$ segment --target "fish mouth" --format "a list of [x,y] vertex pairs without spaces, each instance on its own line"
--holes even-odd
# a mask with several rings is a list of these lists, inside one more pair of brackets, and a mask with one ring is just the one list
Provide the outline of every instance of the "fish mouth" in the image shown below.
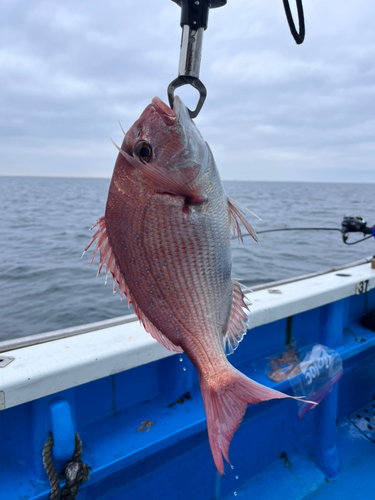
[[152,105],[155,111],[156,111],[167,126],[173,125],[176,121],[176,112],[163,102],[160,98],[156,97],[152,99]]
[[180,97],[176,95],[174,98],[173,107],[177,120],[177,122],[184,126],[188,125],[191,121],[191,120],[188,109],[182,101]]
[[174,96],[173,109],[172,109],[167,105],[158,97],[153,98],[152,103],[153,108],[159,115],[166,125],[169,126],[175,124],[176,122],[181,124],[183,127],[188,125],[191,121],[191,119],[187,108],[180,98],[179,96]]

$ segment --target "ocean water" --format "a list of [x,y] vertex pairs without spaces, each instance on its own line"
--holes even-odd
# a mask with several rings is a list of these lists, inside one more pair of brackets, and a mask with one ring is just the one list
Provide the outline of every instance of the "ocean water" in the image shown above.
[[[86,179],[19,177],[0,177],[0,225],[1,247],[0,282],[0,340],[25,336],[102,320],[130,313],[125,300],[121,302],[118,293],[113,295],[111,281],[104,287],[104,276],[96,277],[98,257],[92,267],[88,267],[91,251],[81,259],[82,253],[90,238],[89,229],[104,212],[110,179]],[[262,220],[249,216],[250,223],[258,230],[282,227],[340,227],[343,215],[353,214],[363,216],[371,225],[375,224],[375,206],[374,185],[271,182],[224,182],[227,194],[257,214]],[[300,275],[351,262],[375,253],[375,239],[352,246],[343,245],[340,232],[296,232],[262,233],[258,245],[248,236],[242,245],[233,240],[233,277],[241,279],[248,286]]]

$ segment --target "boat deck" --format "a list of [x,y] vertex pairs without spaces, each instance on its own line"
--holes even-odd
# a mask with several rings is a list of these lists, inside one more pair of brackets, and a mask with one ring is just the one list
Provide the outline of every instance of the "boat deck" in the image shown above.
[[337,448],[341,463],[339,475],[334,479],[328,479],[316,465],[302,456],[295,454],[286,457],[282,456],[269,467],[251,479],[248,484],[244,485],[239,488],[228,495],[222,500],[231,500],[235,498],[239,500],[252,500],[256,499],[269,500],[374,500],[375,496],[375,444],[365,437],[346,417],[337,425]]

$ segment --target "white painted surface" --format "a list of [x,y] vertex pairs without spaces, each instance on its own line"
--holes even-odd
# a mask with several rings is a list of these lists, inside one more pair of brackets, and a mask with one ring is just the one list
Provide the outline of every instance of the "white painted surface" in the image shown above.
[[[290,283],[276,288],[282,292],[281,294],[270,294],[267,289],[263,290],[247,295],[253,304],[250,308],[251,312],[249,319],[249,327],[252,328],[328,304],[356,294],[357,283],[363,281],[369,280],[367,290],[375,289],[375,269],[371,269],[371,263],[366,264],[292,283]],[[338,276],[341,274],[350,276]]]
[[[129,369],[169,356],[174,355],[154,340],[143,329],[137,320],[133,322],[86,333],[80,335],[2,353],[6,356],[14,356],[15,360],[4,368],[0,368],[0,392],[1,396],[0,410],[14,406]],[[371,264],[364,264],[336,273],[331,273],[276,287],[282,293],[269,293],[267,289],[258,291],[247,295],[251,300],[249,323],[249,328],[253,328],[345,298],[355,294],[357,282],[369,279],[368,290],[375,288],[375,270],[371,268]],[[341,273],[351,276],[337,276]]]

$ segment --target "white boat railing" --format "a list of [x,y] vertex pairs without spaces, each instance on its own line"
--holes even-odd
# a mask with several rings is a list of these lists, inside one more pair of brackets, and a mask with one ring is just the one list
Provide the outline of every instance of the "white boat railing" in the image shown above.
[[[0,342],[0,353],[21,348],[79,335],[94,331],[137,321],[135,313],[126,315],[105,320],[82,325],[53,331],[7,340]],[[366,264],[375,261],[375,256],[369,256],[348,264],[292,278],[256,285],[251,288],[252,292],[274,288],[283,285],[296,282],[314,277],[323,275]]]
[[[9,408],[103,378],[175,355],[172,351],[168,351],[148,334],[133,315],[66,330],[43,335],[33,337],[34,345],[13,348],[1,353],[0,360],[7,357],[11,360],[5,367],[0,369],[0,410]],[[244,338],[251,340],[255,328],[325,306],[335,308],[336,303],[358,294],[364,294],[375,289],[375,269],[369,259],[365,259],[353,265],[337,268],[332,272],[314,276],[290,283],[261,285],[262,289],[245,295],[251,300],[248,328],[252,333]],[[363,348],[363,343],[358,343],[358,349]],[[281,327],[280,334],[285,336],[285,332]],[[35,345],[35,337],[38,337],[39,343]],[[54,338],[57,334],[61,338]]]

